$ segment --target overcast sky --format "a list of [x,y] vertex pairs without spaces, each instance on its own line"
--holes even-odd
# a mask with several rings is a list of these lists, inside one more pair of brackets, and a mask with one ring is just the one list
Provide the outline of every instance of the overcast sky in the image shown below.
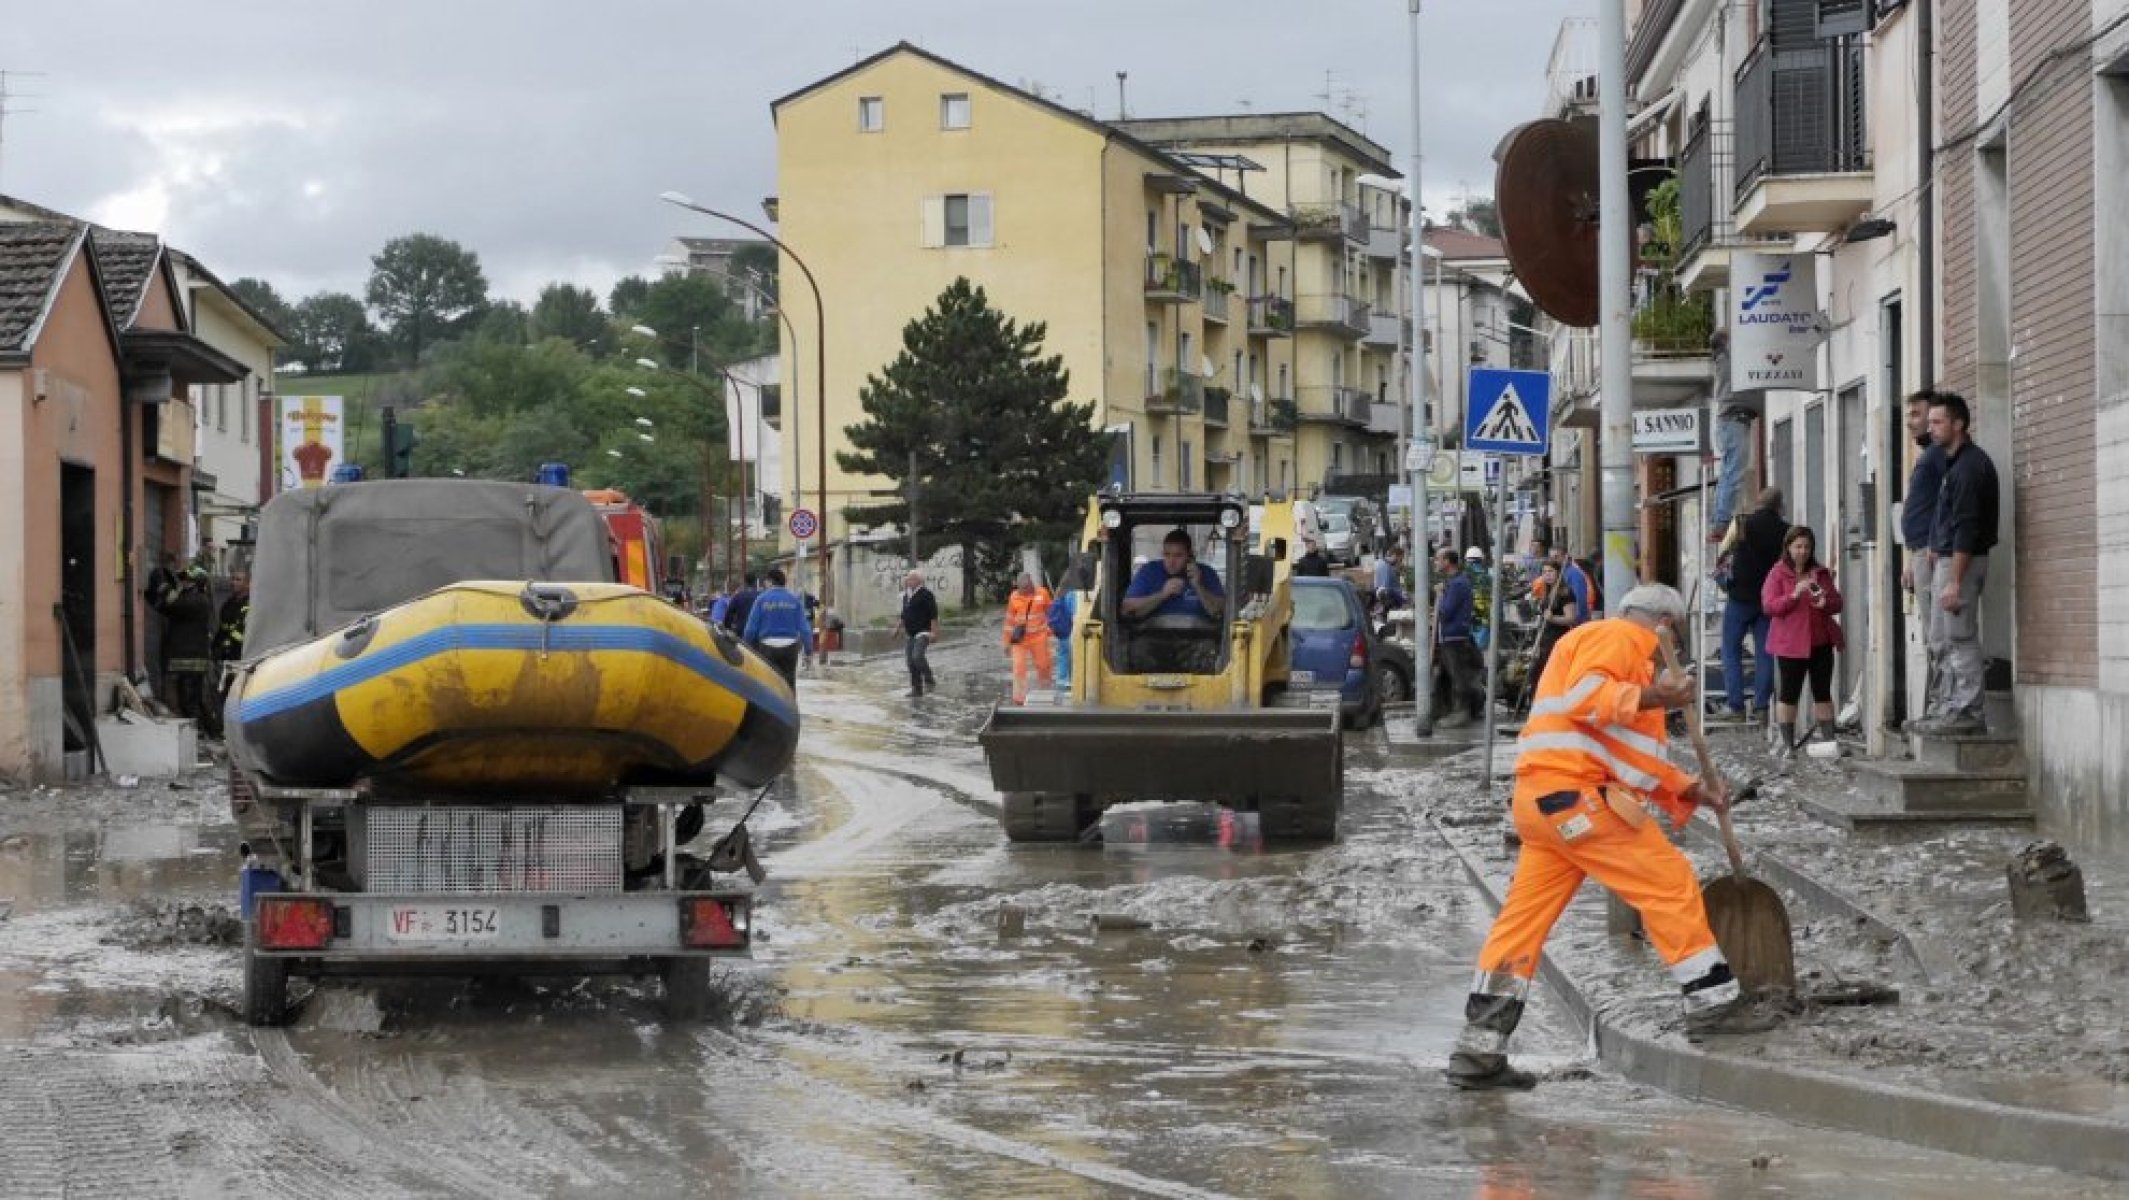
[[[198,0],[182,5],[75,0],[12,7],[0,31],[0,63],[16,96],[0,138],[0,192],[118,226],[158,231],[227,278],[264,276],[292,300],[324,287],[360,293],[371,255],[391,236],[421,230],[457,240],[479,253],[495,292],[528,302],[545,281],[568,280],[603,290],[621,274],[646,273],[669,235],[733,233],[656,201],[668,188],[755,219],[776,182],[769,101],[904,39],[1009,83],[1036,84],[1064,103],[1113,118],[1123,69],[1133,116],[1323,109],[1349,119],[1404,160],[1409,143],[1406,6],[1398,0],[1231,0],[1219,5],[1163,0],[691,0],[299,0]],[[1491,148],[1509,126],[1538,114],[1549,52],[1562,18],[1595,15],[1592,0],[1426,0],[1424,191],[1431,207],[1491,189]]]

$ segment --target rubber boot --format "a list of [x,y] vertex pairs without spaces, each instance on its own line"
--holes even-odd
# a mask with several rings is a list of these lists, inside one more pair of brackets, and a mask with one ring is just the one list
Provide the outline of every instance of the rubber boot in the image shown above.
[[1462,1090],[1529,1090],[1537,1084],[1536,1075],[1509,1065],[1505,1052],[1506,1041],[1519,1023],[1524,1009],[1523,1001],[1510,997],[1471,993],[1467,1000],[1467,1024],[1450,1058],[1445,1075],[1453,1086]]
[[1718,962],[1702,976],[1685,984],[1682,989],[1687,1007],[1685,1024],[1688,1037],[1697,1041],[1700,1037],[1765,1032],[1781,1024],[1781,1015],[1768,1006],[1756,1003],[1753,997],[1745,995],[1726,962]]

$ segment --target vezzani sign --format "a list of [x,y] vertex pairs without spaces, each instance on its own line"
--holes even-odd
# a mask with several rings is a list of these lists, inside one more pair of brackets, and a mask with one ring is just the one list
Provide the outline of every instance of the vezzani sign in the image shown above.
[[1701,432],[1703,411],[1697,407],[1634,412],[1633,451],[1644,454],[1695,455],[1702,453],[1704,446]]
[[1731,387],[1733,391],[1780,389],[1812,390],[1819,387],[1816,349],[1820,340],[1814,256],[1807,254],[1764,254],[1733,251],[1730,326]]

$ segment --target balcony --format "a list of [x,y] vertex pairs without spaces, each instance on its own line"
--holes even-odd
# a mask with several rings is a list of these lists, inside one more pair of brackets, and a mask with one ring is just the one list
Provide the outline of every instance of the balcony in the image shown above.
[[1298,408],[1292,397],[1274,397],[1252,402],[1249,416],[1249,432],[1252,437],[1278,437],[1291,435],[1298,423]]
[[1393,261],[1401,258],[1408,240],[1407,230],[1370,226],[1368,233],[1366,253],[1372,258]]
[[1394,349],[1410,344],[1411,324],[1409,318],[1377,310],[1370,313],[1367,330],[1362,339],[1365,346]]
[[1154,303],[1176,304],[1200,300],[1203,289],[1202,268],[1200,264],[1164,254],[1151,254],[1146,261],[1145,292],[1147,300]]
[[759,408],[761,420],[769,426],[781,432],[783,428],[782,421],[781,384],[763,384],[760,388]]
[[1792,34],[1793,42],[1762,38],[1736,74],[1734,210],[1738,232],[1750,235],[1810,233],[1841,229],[1869,210],[1873,197],[1867,121],[1866,52],[1861,34],[1816,41]]
[[1404,406],[1396,403],[1387,403],[1377,400],[1370,403],[1366,432],[1371,436],[1400,436],[1404,431]]
[[1370,421],[1372,399],[1368,393],[1359,389],[1337,385],[1304,385],[1299,389],[1300,401],[1298,416],[1302,422],[1325,423],[1365,428]]
[[1232,393],[1229,389],[1221,387],[1205,387],[1203,391],[1203,422],[1209,428],[1224,428],[1228,426]]
[[1178,416],[1200,412],[1204,401],[1204,384],[1200,377],[1170,367],[1149,379],[1149,394],[1146,400],[1146,412],[1150,415],[1171,415]]
[[1369,240],[1367,215],[1356,205],[1338,203],[1296,205],[1290,210],[1297,240],[1304,241],[1342,240],[1364,246]]
[[1273,296],[1261,296],[1249,300],[1248,333],[1254,337],[1290,337],[1295,327],[1295,312],[1292,300]]
[[1732,140],[1728,122],[1715,122],[1704,115],[1696,119],[1680,157],[1679,209],[1682,237],[1677,270],[1679,287],[1690,294],[1728,286],[1732,232],[1729,205],[1716,203],[1718,180],[1728,178],[1731,166]]
[[1298,324],[1305,328],[1320,329],[1356,338],[1366,335],[1370,328],[1370,306],[1357,298],[1343,295],[1302,296],[1297,316]]
[[1229,322],[1230,302],[1233,287],[1224,280],[1215,278],[1206,282],[1202,297],[1202,315],[1205,320],[1225,325]]

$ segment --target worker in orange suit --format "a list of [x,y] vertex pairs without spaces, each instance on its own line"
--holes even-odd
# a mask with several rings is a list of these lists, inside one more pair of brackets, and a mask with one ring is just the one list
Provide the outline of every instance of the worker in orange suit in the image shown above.
[[1466,1009],[1466,1025],[1450,1057],[1448,1081],[1467,1090],[1533,1087],[1536,1077],[1507,1063],[1506,1042],[1519,1023],[1545,940],[1585,877],[1592,877],[1640,913],[1649,938],[1682,990],[1688,1035],[1763,1032],[1777,1019],[1742,994],[1709,926],[1693,867],[1653,820],[1648,805],[1655,805],[1681,826],[1701,804],[1718,810],[1729,802],[1719,780],[1699,780],[1672,765],[1666,754],[1665,711],[1693,702],[1694,686],[1683,673],[1656,671],[1659,632],[1684,625],[1685,602],[1673,587],[1648,583],[1629,592],[1618,617],[1582,625],[1559,639],[1541,678],[1520,741],[1511,811],[1522,846],[1508,895],[1483,948]]
[[1013,703],[1024,704],[1029,690],[1028,674],[1031,665],[1036,676],[1036,686],[1046,691],[1053,688],[1053,646],[1047,611],[1053,599],[1048,589],[1038,585],[1031,573],[1023,572],[1018,578],[1015,589],[1008,597],[1002,641],[1011,658],[1013,673]]

